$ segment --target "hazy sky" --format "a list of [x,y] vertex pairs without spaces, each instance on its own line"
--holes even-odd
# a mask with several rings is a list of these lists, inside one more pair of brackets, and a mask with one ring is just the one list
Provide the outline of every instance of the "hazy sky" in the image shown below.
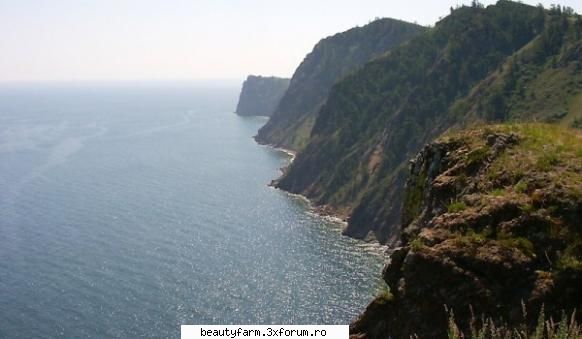
[[[387,0],[298,0],[288,1],[260,0],[0,0],[0,82],[11,81],[182,79],[199,79],[220,78],[241,79],[248,74],[290,76],[304,57],[321,38],[357,25],[363,25],[376,17],[391,17],[423,24],[434,24],[439,17],[447,14],[451,6],[470,1],[424,0],[391,1]],[[562,0],[560,4],[573,7],[578,13],[582,13],[582,0]],[[557,1],[523,1],[534,5],[540,2],[547,6]],[[495,1],[481,1],[487,5]]]

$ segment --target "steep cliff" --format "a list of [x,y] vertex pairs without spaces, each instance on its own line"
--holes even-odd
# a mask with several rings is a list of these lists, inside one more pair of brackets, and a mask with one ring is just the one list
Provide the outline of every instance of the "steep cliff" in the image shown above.
[[372,58],[382,55],[392,48],[401,44],[425,29],[421,26],[392,19],[380,19],[361,27],[357,27],[321,40],[305,58],[293,75],[289,89],[285,94],[272,117],[265,126],[260,129],[256,138],[259,143],[268,144],[295,150],[301,149],[307,142],[319,110],[326,99],[333,84],[346,75],[354,71]]
[[382,276],[391,290],[372,302],[361,317],[351,325],[352,338],[408,338],[415,333],[421,338],[446,338],[449,318],[444,306],[452,310],[460,330],[468,335],[475,318],[490,317],[496,325],[510,328],[518,324],[533,325],[543,304],[546,315],[558,319],[563,311],[569,313],[582,307],[582,192],[582,132],[541,124],[478,127],[461,133],[452,133],[424,147],[409,165],[403,209],[404,244],[393,252]]
[[324,209],[349,218],[345,234],[360,238],[374,238],[384,243],[395,244],[400,240],[400,207],[403,200],[406,161],[425,144],[449,128],[476,121],[521,120],[575,121],[582,113],[579,103],[582,98],[582,24],[579,16],[560,10],[547,11],[541,8],[503,0],[486,8],[479,5],[458,8],[432,28],[380,58],[375,59],[334,85],[316,120],[308,143],[285,173],[275,184],[279,188],[304,195]]
[[239,99],[235,113],[242,116],[271,116],[279,102],[283,96],[289,85],[290,80],[288,79],[273,77],[266,77],[249,75],[243,84]]

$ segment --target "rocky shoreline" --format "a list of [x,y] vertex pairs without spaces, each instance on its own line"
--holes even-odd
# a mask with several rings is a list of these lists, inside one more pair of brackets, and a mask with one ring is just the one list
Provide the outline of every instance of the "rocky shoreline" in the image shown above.
[[[289,192],[277,186],[278,178],[274,178],[267,186],[283,191],[290,196],[303,200],[307,204],[309,211],[331,222],[339,224],[342,226],[342,232],[347,226],[347,222],[348,214],[341,214],[332,207],[328,205],[318,206],[314,205],[310,199],[303,195]],[[296,158],[297,152],[284,148],[272,145],[261,144],[257,142],[258,145],[264,146],[285,154],[289,156],[288,162],[285,166],[280,168],[281,174],[282,176],[287,169],[293,162]]]

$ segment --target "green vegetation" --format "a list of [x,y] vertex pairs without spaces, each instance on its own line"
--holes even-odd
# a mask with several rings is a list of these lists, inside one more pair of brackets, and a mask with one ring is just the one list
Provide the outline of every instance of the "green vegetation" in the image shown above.
[[[582,115],[579,103],[582,92],[582,69],[580,49],[582,45],[580,29],[576,22],[581,19],[568,10],[554,8],[544,13],[544,29],[538,36],[507,60],[466,98],[461,99],[457,106],[466,108],[463,114],[469,113],[491,121],[499,121],[519,119],[536,119],[548,122],[571,122]],[[539,7],[540,13],[544,12]]]
[[496,196],[503,196],[507,193],[506,192],[505,190],[500,188],[496,188],[491,191],[491,195]]
[[470,152],[467,157],[468,157],[468,161],[470,165],[482,163],[488,156],[490,150],[488,146],[483,146],[485,147],[478,148]]
[[534,208],[531,204],[527,204],[527,203],[525,204],[520,206],[521,211],[524,213],[531,213],[534,209]]
[[422,249],[425,245],[422,239],[417,237],[418,238],[416,238],[410,242],[410,248],[414,251],[418,251]]
[[376,296],[375,300],[381,304],[385,304],[391,302],[394,298],[393,294],[390,291],[389,287],[383,282],[382,282],[377,293],[376,292]]
[[531,257],[535,255],[535,251],[533,243],[528,239],[524,237],[515,237],[513,238],[509,238],[498,240],[498,242],[506,247],[519,249],[524,254]]
[[422,201],[424,197],[424,187],[427,178],[426,173],[421,173],[418,177],[412,178],[409,182],[409,188],[406,192],[404,199],[403,208],[403,219],[406,222],[410,222],[419,215],[421,211]]
[[[582,196],[582,155],[579,151],[582,147],[582,135],[579,131],[551,124],[532,123],[516,124],[489,125],[442,137],[442,142],[457,142],[467,149],[482,150],[488,135],[514,135],[519,141],[494,158],[484,172],[477,177],[464,178],[470,183],[477,182],[483,194],[469,214],[486,206],[503,210],[504,203],[519,208],[520,215],[546,221],[537,221],[537,227],[532,226],[511,232],[506,229],[460,229],[459,240],[469,243],[486,239],[508,248],[516,248],[529,257],[535,256],[544,257],[547,244],[542,238],[552,239],[554,246],[562,249],[556,252],[555,267],[562,269],[567,267],[582,270],[582,231],[577,226],[576,212],[571,212],[564,217],[564,209],[571,210],[570,203],[580,200]],[[468,208],[462,201],[462,197],[458,196],[446,206],[449,213],[458,213]],[[471,151],[456,160],[456,164],[463,163],[470,167],[473,162],[475,152]],[[548,221],[548,226],[539,226]],[[458,176],[466,176],[463,172]]]
[[510,249],[517,249],[527,256],[531,257],[535,257],[535,249],[533,244],[529,239],[525,237],[513,236],[505,234],[498,234],[494,233],[489,230],[478,232],[472,229],[470,229],[465,232],[457,234],[455,239],[465,247],[469,247],[477,245],[480,246],[489,241],[494,241],[495,244]]
[[[309,142],[280,181],[281,188],[306,195],[317,203],[354,207],[346,234],[365,238],[372,232],[381,241],[402,240],[404,248],[397,250],[399,260],[387,265],[384,275],[394,294],[389,305],[370,310],[354,327],[354,334],[363,333],[367,338],[408,337],[415,331],[423,337],[441,337],[447,328],[437,308],[444,304],[459,306],[473,303],[479,311],[495,317],[469,321],[469,311],[449,319],[449,338],[580,338],[580,326],[572,318],[563,316],[557,323],[547,320],[543,311],[534,327],[535,318],[519,323],[518,299],[535,308],[545,302],[549,315],[556,319],[561,309],[569,312],[580,307],[580,284],[582,279],[582,237],[580,206],[582,199],[582,134],[569,126],[582,116],[582,19],[570,10],[556,7],[549,10],[504,0],[486,8],[475,1],[472,6],[458,8],[434,27],[383,57],[372,61],[334,86],[314,125]],[[447,130],[447,136],[430,142]],[[504,123],[482,126],[497,121]]]
[[567,247],[562,256],[560,257],[558,265],[558,269],[563,270],[571,270],[582,271],[582,237],[578,234],[578,239],[573,243]]
[[[528,184],[528,180],[522,179],[527,173],[540,171],[545,172],[558,182],[582,182],[582,174],[576,167],[582,156],[582,138],[576,130],[562,127],[558,125],[534,123],[525,124],[509,124],[497,126],[497,130],[507,133],[515,133],[523,136],[518,148],[509,150],[506,154],[493,164],[490,173],[494,176],[490,179],[495,180],[502,172],[519,173],[519,176],[514,176],[513,190],[518,193],[525,193],[534,187]],[[577,189],[574,184],[572,189]]]
[[464,202],[460,201],[454,201],[447,205],[447,211],[450,213],[457,213],[461,212],[467,208],[466,204]]
[[525,193],[527,190],[528,186],[526,182],[522,180],[520,180],[515,186],[514,188],[516,192],[521,193]]
[[[580,114],[576,104],[582,91],[582,40],[576,17],[569,10],[545,9],[503,0],[492,6],[459,7],[432,28],[393,50],[387,55],[369,62],[356,72],[347,76],[333,86],[314,123],[309,140],[287,172],[278,183],[280,188],[307,196],[317,204],[328,204],[353,214],[346,233],[358,237],[373,232],[380,241],[394,239],[399,230],[401,211],[405,211],[404,219],[408,220],[419,214],[418,199],[423,195],[420,190],[404,196],[406,161],[426,143],[453,126],[463,126],[477,121],[538,120],[571,121],[573,115]],[[543,155],[527,160],[540,168],[548,170],[565,165],[562,153],[568,153],[567,144],[564,149],[549,147]],[[477,165],[492,153],[491,147],[483,145],[481,149],[473,149],[470,158]],[[512,171],[516,176],[514,185],[521,179],[521,171]],[[284,125],[292,126],[301,119],[292,119]]]
[[455,240],[458,243],[467,248],[474,247],[475,245],[479,246],[484,244],[485,243],[487,239],[487,235],[484,233],[479,233],[472,231],[474,230],[470,230],[463,234],[457,234]]
[[553,153],[545,153],[540,156],[537,159],[536,166],[541,170],[547,171],[551,170],[552,167],[558,165],[559,163],[559,159],[557,155]]
[[[479,125],[460,131],[452,131],[423,147],[410,166],[412,177],[407,183],[405,197],[416,196],[420,177],[424,193],[419,208],[424,212],[403,225],[403,248],[394,252],[395,260],[384,269],[383,276],[395,295],[388,306],[368,309],[360,321],[355,323],[353,334],[361,333],[372,339],[389,337],[406,338],[415,333],[424,338],[439,338],[447,335],[452,338],[580,338],[579,316],[560,317],[560,312],[580,309],[582,274],[582,231],[580,227],[582,194],[582,156],[578,151],[582,145],[582,135],[580,131],[556,125],[528,124]],[[519,301],[537,311],[542,304],[546,305],[548,318],[542,313],[536,324],[534,318],[519,319]],[[556,156],[548,168],[539,165],[539,160],[549,151]],[[448,327],[440,305],[452,305],[457,313],[448,318]],[[476,319],[466,305],[472,305],[484,317]]]
[[307,144],[316,118],[334,83],[357,69],[370,60],[383,54],[426,29],[421,26],[392,19],[378,19],[362,27],[357,27],[324,39],[319,42],[301,64],[294,73],[290,88],[282,99],[273,116],[265,126],[261,128],[256,138],[261,143],[275,145],[289,149],[300,150]]

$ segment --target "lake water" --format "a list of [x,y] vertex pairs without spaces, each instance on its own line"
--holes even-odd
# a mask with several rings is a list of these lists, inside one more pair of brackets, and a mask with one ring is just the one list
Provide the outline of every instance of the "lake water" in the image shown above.
[[364,308],[378,288],[382,261],[379,249],[340,235],[338,226],[309,213],[305,202],[267,186],[289,159],[284,153],[255,144],[252,137],[266,119],[239,117],[233,114],[239,90],[238,83],[140,83],[132,84],[103,84],[0,86],[0,338],[64,337],[69,338],[179,338],[179,324],[347,324]]

